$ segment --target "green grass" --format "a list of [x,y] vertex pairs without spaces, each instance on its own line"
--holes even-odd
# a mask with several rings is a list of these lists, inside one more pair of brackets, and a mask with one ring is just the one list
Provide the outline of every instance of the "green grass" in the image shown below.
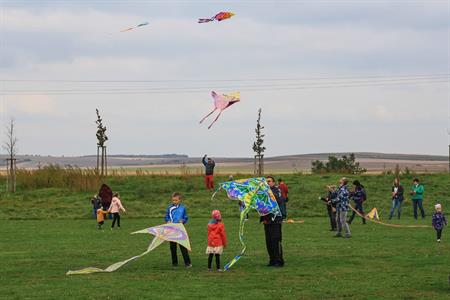
[[[55,187],[29,190],[19,185],[17,194],[4,193],[4,182],[0,181],[0,298],[11,299],[39,298],[44,299],[78,298],[161,299],[241,298],[258,299],[334,299],[338,298],[369,299],[385,298],[396,299],[450,299],[450,286],[448,281],[450,261],[450,229],[444,229],[443,243],[437,245],[433,228],[391,228],[375,224],[360,225],[357,218],[351,227],[353,236],[350,240],[333,238],[328,229],[325,207],[316,197],[325,194],[324,185],[338,182],[339,175],[282,175],[290,187],[289,216],[298,219],[305,219],[305,224],[284,224],[283,237],[286,266],[282,269],[272,269],[265,266],[267,262],[263,230],[254,211],[246,225],[247,253],[230,271],[222,274],[206,272],[206,234],[205,229],[211,209],[219,209],[223,212],[230,242],[221,262],[226,263],[239,252],[237,203],[227,199],[223,192],[212,202],[211,193],[204,190],[202,176],[117,176],[106,178],[111,187],[121,193],[123,203],[128,211],[123,217],[123,230],[98,232],[95,227],[95,220],[90,219],[91,209],[90,198],[94,192],[76,192]],[[161,224],[164,212],[173,191],[181,191],[191,219],[187,226],[193,248],[191,255],[194,267],[188,270],[182,268],[172,269],[168,245],[164,244],[148,255],[113,273],[71,277],[64,275],[68,270],[92,266],[103,267],[141,253],[148,247],[150,236],[128,234],[133,231]],[[392,176],[376,175],[349,176],[350,180],[358,178],[366,187],[368,194],[366,210],[376,206],[385,222],[391,204],[390,191]],[[450,212],[449,194],[450,178],[448,174],[419,175],[425,186],[425,205],[427,219],[416,223],[429,225],[433,206],[437,202],[443,203],[444,211]],[[413,224],[411,203],[408,198],[404,203],[402,224]],[[402,177],[403,184],[407,190],[413,177]],[[217,182],[227,178],[218,177]]]
[[[116,176],[105,179],[113,190],[121,193],[123,204],[128,210],[128,217],[136,218],[157,217],[163,214],[173,192],[178,191],[184,195],[184,202],[188,208],[189,215],[197,217],[207,217],[212,209],[217,208],[222,209],[225,216],[238,216],[237,203],[228,200],[223,192],[218,195],[215,200],[211,202],[211,193],[204,189],[203,177],[199,176]],[[44,188],[33,190],[28,190],[21,187],[19,182],[18,192],[14,195],[3,192],[5,185],[0,180],[0,219],[63,219],[88,218],[91,210],[90,199],[96,191],[84,192],[76,192],[60,188]],[[311,175],[287,174],[282,176],[290,187],[290,197],[289,208],[291,215],[298,217],[313,216],[323,216],[324,206],[318,197],[327,194],[323,185],[336,183],[341,175]],[[349,180],[359,179],[366,187],[368,199],[365,205],[367,211],[373,207],[377,207],[381,215],[387,217],[391,204],[390,192],[393,177],[382,175],[364,175],[360,176],[349,176]],[[425,186],[425,197],[424,204],[426,211],[430,214],[436,202],[441,202],[446,207],[450,207],[449,195],[450,185],[450,174],[424,174],[420,176]],[[404,216],[411,216],[412,210],[410,201],[408,197],[403,206]],[[402,177],[402,182],[406,190],[409,190],[413,177],[413,176]],[[227,177],[216,177],[216,182],[225,181]],[[244,178],[248,176],[237,174],[235,178]]]
[[[283,241],[286,264],[284,268],[276,269],[265,267],[268,259],[265,249],[263,228],[253,216],[246,224],[246,233],[248,245],[247,254],[227,273],[206,272],[205,238],[207,218],[192,218],[187,225],[193,249],[191,256],[194,268],[187,270],[182,267],[171,268],[169,247],[165,243],[146,256],[112,273],[72,276],[64,275],[68,270],[91,266],[105,267],[113,263],[143,252],[150,241],[150,236],[129,234],[130,232],[161,223],[161,218],[129,219],[125,215],[121,231],[96,231],[94,220],[0,220],[1,249],[0,254],[0,298],[11,299],[39,298],[44,299],[92,299],[96,298],[139,299],[200,299],[204,298],[293,299],[334,299],[339,298],[362,299],[450,299],[450,286],[448,281],[450,260],[450,230],[444,230],[443,243],[436,243],[434,230],[430,229],[404,229],[390,228],[374,224],[361,225],[356,222],[351,226],[353,235],[351,239],[333,238],[325,218],[305,218],[305,224],[283,224]],[[222,262],[228,262],[240,249],[237,237],[238,222],[236,218],[225,218],[230,244],[223,256]],[[402,223],[413,223],[409,218]]]

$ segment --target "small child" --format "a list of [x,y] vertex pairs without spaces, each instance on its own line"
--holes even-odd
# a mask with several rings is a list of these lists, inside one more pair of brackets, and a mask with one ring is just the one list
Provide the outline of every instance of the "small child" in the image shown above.
[[442,212],[442,208],[441,204],[436,204],[435,207],[435,212],[432,217],[432,224],[435,229],[437,233],[437,242],[441,243],[441,238],[442,232],[444,225],[447,225],[447,221],[444,214]]
[[[187,224],[188,218],[185,206],[181,202],[182,196],[179,192],[172,193],[172,203],[167,207],[165,219],[166,223],[180,223]],[[173,242],[170,242],[170,247],[172,262],[172,264],[175,268],[178,264],[177,247],[177,243]],[[180,245],[180,248],[186,268],[191,268],[192,266],[188,251],[184,246]]]
[[212,210],[212,220],[209,221],[208,226],[208,245],[206,249],[206,254],[208,254],[208,271],[211,271],[213,257],[215,256],[216,266],[217,271],[222,271],[220,267],[220,256],[223,252],[223,248],[226,247],[227,243],[225,227],[222,221],[221,214],[220,210]]
[[102,205],[100,205],[96,212],[96,216],[98,224],[98,230],[102,230],[102,226],[104,223],[104,215],[108,213],[108,211],[104,210]]

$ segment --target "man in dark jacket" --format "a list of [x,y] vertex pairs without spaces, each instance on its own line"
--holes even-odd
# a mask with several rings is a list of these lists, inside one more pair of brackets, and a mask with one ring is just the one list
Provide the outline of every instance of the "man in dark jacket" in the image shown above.
[[[260,222],[264,224],[265,237],[266,241],[266,245],[270,260],[268,266],[279,267],[283,267],[284,263],[282,245],[282,215],[276,216],[273,214],[269,214],[260,218]],[[283,200],[280,189],[275,185],[275,179],[269,175],[266,180],[271,189],[271,190],[275,197],[279,206],[283,205]]]
[[[351,198],[354,200],[355,206],[355,210],[359,212],[360,214],[364,216],[363,202],[366,200],[366,193],[363,185],[357,180],[356,180],[352,183],[355,187],[354,191],[350,193]],[[356,213],[354,210],[353,212],[349,220],[348,221],[348,225],[349,223],[350,225],[355,217]],[[366,220],[362,216],[362,223],[366,225]]]
[[206,153],[202,160],[202,162],[205,167],[205,184],[207,189],[209,190],[213,190],[214,188],[214,174],[215,162],[211,158],[207,158],[207,157]]

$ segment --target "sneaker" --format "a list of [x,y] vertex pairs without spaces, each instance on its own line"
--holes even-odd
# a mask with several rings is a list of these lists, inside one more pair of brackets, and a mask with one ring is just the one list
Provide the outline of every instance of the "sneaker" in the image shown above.
[[224,270],[222,269],[218,269],[215,271],[220,272],[224,272]]
[[284,266],[280,263],[276,263],[278,264],[274,264],[273,267],[278,268],[280,268]]
[[342,234],[341,233],[337,233],[334,237],[342,237]]
[[212,272],[212,269],[210,268],[208,268],[208,272]]
[[440,243],[442,241],[439,239],[437,239],[437,242]]
[[351,235],[349,234],[347,234],[346,233],[345,238],[351,238]]
[[185,266],[186,268],[187,269],[192,268],[192,264],[189,264]]

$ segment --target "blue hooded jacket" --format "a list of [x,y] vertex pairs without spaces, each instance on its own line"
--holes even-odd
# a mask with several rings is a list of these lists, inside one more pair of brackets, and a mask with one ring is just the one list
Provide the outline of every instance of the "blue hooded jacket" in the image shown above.
[[183,204],[175,205],[171,204],[167,207],[166,212],[165,221],[168,222],[176,223],[180,223],[180,220],[183,224],[187,223],[188,219],[188,218],[185,206]]

